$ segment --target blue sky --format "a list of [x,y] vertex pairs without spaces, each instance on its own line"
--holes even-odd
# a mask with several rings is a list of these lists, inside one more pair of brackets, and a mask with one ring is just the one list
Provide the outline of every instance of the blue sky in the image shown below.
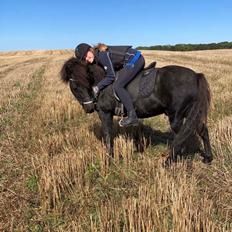
[[74,48],[79,42],[85,42],[93,45],[99,42],[115,45],[124,44],[129,44],[135,47],[142,45],[148,46],[162,44],[193,43],[206,43],[226,41],[232,41],[232,0],[196,0],[192,1],[184,0],[122,0],[65,0],[61,1],[57,0],[0,0],[0,51],[17,50],[48,49],[57,49]]

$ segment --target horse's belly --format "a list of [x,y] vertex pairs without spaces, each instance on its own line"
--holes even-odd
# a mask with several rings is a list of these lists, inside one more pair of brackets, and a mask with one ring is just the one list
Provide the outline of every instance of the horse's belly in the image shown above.
[[154,98],[150,97],[149,98],[145,98],[141,99],[138,101],[134,103],[135,108],[138,116],[140,118],[145,118],[155,116],[164,113],[164,109],[162,105],[161,107],[161,104],[157,102]]

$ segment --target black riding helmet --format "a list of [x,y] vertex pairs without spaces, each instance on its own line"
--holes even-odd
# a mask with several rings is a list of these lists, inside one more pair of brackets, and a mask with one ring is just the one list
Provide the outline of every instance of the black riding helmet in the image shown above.
[[83,58],[87,53],[89,49],[90,47],[91,49],[91,46],[85,43],[80,43],[75,49],[75,56],[78,60],[82,60]]

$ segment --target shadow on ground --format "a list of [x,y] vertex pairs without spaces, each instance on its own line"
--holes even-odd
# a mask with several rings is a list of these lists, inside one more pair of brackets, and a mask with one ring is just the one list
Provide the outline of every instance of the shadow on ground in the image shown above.
[[[174,134],[170,131],[168,131],[164,132],[160,130],[156,130],[153,128],[147,125],[141,124],[140,122],[138,127],[133,127],[123,128],[119,127],[118,122],[114,121],[113,129],[113,133],[114,137],[123,136],[129,139],[134,139],[135,146],[138,152],[144,152],[149,146],[166,145],[169,149],[174,137]],[[193,158],[196,153],[202,153],[200,141],[198,137],[193,135],[190,140],[186,141],[185,145],[184,146],[183,153]],[[95,123],[89,128],[94,134],[99,141],[103,141],[103,133],[102,128],[100,123]]]

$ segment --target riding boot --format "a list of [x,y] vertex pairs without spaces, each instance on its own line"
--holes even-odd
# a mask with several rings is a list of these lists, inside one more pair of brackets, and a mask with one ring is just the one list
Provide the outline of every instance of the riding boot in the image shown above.
[[128,112],[128,117],[126,118],[124,118],[119,121],[119,125],[122,127],[127,126],[137,126],[138,124],[138,119],[135,111],[134,109]]

